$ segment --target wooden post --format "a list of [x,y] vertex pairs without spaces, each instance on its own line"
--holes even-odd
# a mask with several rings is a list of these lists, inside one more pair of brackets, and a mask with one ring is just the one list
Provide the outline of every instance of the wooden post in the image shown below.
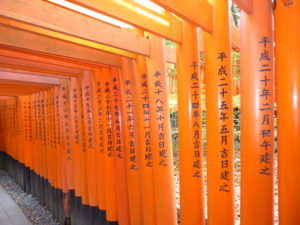
[[128,196],[128,186],[126,168],[126,160],[124,148],[124,141],[122,131],[123,123],[122,125],[121,108],[121,103],[120,80],[120,72],[118,68],[113,67],[111,68],[112,100],[112,114],[113,122],[112,126],[113,136],[113,141],[115,160],[115,165],[116,187],[117,204],[118,222],[119,225],[130,225],[129,203]]
[[233,123],[232,90],[231,63],[230,44],[230,30],[228,0],[221,1],[213,0],[213,31],[211,34],[205,33],[205,73],[206,95],[207,153],[207,178],[208,200],[208,224],[217,225],[215,224],[225,225],[234,224],[234,162]]
[[132,65],[132,60],[126,58],[122,58],[122,67],[120,79],[121,101],[121,109],[123,125],[124,146],[126,161],[127,172],[128,190],[130,221],[132,225],[138,225],[143,224],[142,194],[141,185],[140,168],[140,164],[138,146],[138,141],[136,109],[136,86],[134,82],[133,72]]
[[187,22],[183,22],[183,43],[177,46],[178,96],[178,123],[179,127],[178,131],[179,137],[179,150],[180,182],[180,223],[183,225],[195,225],[204,224],[205,220],[204,215],[204,195],[203,172],[203,154],[202,131],[202,100],[202,78],[200,75],[200,61],[199,38],[197,27],[194,26]]
[[274,205],[273,196],[273,162],[274,140],[274,130],[273,126],[274,114],[274,99],[273,76],[273,45],[272,22],[272,4],[270,0],[261,1],[259,0],[253,0],[253,13],[249,14],[242,12],[241,17],[241,225],[254,225],[252,224],[263,225],[273,224],[273,209]]
[[71,78],[70,89],[70,118],[71,124],[72,142],[73,150],[74,172],[74,182],[75,196],[78,197],[82,196],[82,188],[81,181],[82,179],[80,169],[81,171],[80,164],[80,153],[82,146],[82,133],[81,124],[82,122],[80,116],[82,115],[78,112],[80,111],[79,94],[79,85],[78,78]]
[[279,193],[279,223],[282,225],[300,224],[299,209],[298,204],[300,200],[300,169],[299,165],[300,153],[300,122],[299,118],[300,112],[300,67],[299,63],[300,55],[300,28],[299,24],[300,18],[300,2],[295,0],[293,1],[282,1],[286,3],[291,2],[288,6],[277,0],[277,7],[275,10],[275,30],[276,82],[276,89],[278,120],[278,181],[279,185],[278,189]]
[[85,122],[84,109],[85,109],[83,105],[84,104],[83,99],[83,92],[82,77],[78,79],[79,103],[79,115],[80,121],[79,125],[81,129],[82,133],[80,134],[82,135],[81,140],[81,149],[79,154],[80,158],[79,162],[80,164],[80,171],[81,183],[82,199],[82,204],[87,205],[88,205],[89,201],[88,183],[87,172],[87,157],[88,159],[87,152],[87,148],[85,134]]
[[149,93],[150,117],[151,122],[150,131],[153,135],[151,137],[151,145],[153,157],[153,170],[154,178],[155,204],[157,220],[156,225],[177,225],[177,214],[175,198],[173,159],[171,140],[170,117],[168,101],[168,87],[167,83],[166,60],[164,39],[158,37],[153,35],[149,35],[150,47],[150,57],[146,59],[147,64],[148,80],[149,84],[148,89]]
[[[61,121],[60,112],[61,104],[60,91],[60,87],[54,87],[55,109],[54,107],[55,113],[55,122],[56,146],[55,150],[56,154],[55,155],[56,159],[57,173],[57,187],[58,189],[62,189],[63,188],[62,179],[62,145],[61,126]],[[34,104],[33,107],[34,108],[35,108]]]
[[148,77],[146,65],[146,60],[144,56],[138,56],[135,64],[134,65],[134,76],[136,87],[136,99],[137,117],[138,121],[137,126],[139,134],[140,165],[141,171],[141,185],[143,200],[143,205],[144,225],[156,225],[155,199],[154,190],[153,164],[153,154],[151,148],[151,134],[150,129],[151,125],[149,107],[150,109],[149,100],[148,81]]
[[102,87],[104,98],[102,104],[103,116],[103,120],[105,120],[105,126],[103,126],[103,136],[106,137],[103,145],[105,158],[105,183],[106,205],[106,217],[108,221],[117,221],[116,191],[115,172],[115,157],[113,149],[113,142],[112,119],[112,95],[111,97],[112,89],[111,78],[112,74],[109,68],[103,68],[101,76],[102,76]]
[[85,145],[86,146],[87,156],[86,168],[87,172],[87,182],[88,186],[89,206],[97,206],[98,204],[97,190],[96,171],[96,161],[95,144],[94,139],[95,141],[94,129],[93,114],[92,107],[93,103],[92,94],[92,72],[87,70],[83,72],[82,81],[83,105],[84,123]]
[[73,151],[71,134],[70,101],[70,80],[65,79],[61,79],[61,115],[63,140],[64,148],[64,154],[63,152],[64,160],[65,172],[67,184],[67,189],[70,190],[74,190],[74,174],[73,165],[74,161],[73,156]]
[[95,69],[93,76],[93,91],[94,105],[93,103],[94,111],[93,109],[94,116],[95,126],[94,126],[96,138],[95,137],[95,142],[97,162],[97,175],[98,197],[98,201],[99,209],[106,210],[106,203],[105,180],[105,175],[106,177],[105,168],[105,158],[104,143],[107,137],[104,137],[104,126],[106,123],[104,116],[103,106],[105,100],[103,92],[103,84],[102,69]]

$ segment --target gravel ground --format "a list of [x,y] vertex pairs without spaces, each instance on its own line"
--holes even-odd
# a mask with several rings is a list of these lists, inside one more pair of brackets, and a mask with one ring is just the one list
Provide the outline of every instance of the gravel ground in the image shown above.
[[59,225],[54,219],[51,215],[49,211],[47,209],[40,205],[38,201],[30,195],[26,194],[5,171],[1,170],[0,171],[0,184],[4,189],[21,209],[22,210],[24,214],[33,225]]

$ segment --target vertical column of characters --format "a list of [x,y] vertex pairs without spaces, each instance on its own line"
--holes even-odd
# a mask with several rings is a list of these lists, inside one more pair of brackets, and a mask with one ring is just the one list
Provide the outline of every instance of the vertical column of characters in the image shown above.
[[103,118],[105,121],[103,128],[103,134],[105,138],[103,143],[105,159],[104,161],[105,169],[105,184],[106,206],[106,219],[109,221],[117,221],[116,193],[115,178],[115,155],[113,149],[113,142],[112,119],[112,96],[113,87],[111,81],[110,83],[111,72],[109,68],[102,68],[102,74],[101,72],[102,80],[102,88],[104,97],[102,102]]
[[7,115],[8,111],[8,102],[6,99],[3,104],[3,112],[4,110],[3,114],[4,113],[3,117],[4,121],[4,152],[7,152],[7,139],[9,130],[8,129],[8,113]]
[[154,186],[155,193],[156,223],[158,225],[165,225],[163,224],[173,225],[177,224],[177,214],[175,198],[174,174],[171,139],[170,117],[168,101],[168,93],[165,50],[164,39],[158,37],[153,35],[149,35],[150,47],[150,56],[147,60],[147,64],[149,100],[149,108],[151,124],[150,129],[151,135],[151,146],[153,158]]
[[80,170],[81,182],[82,202],[84,205],[88,205],[89,201],[88,185],[87,170],[87,157],[86,144],[85,139],[86,141],[85,134],[85,121],[83,101],[83,91],[82,78],[78,77],[78,86],[79,96],[78,101],[79,109],[78,114],[79,112],[79,125],[81,129],[81,148],[79,153],[80,159],[79,164],[80,162]]
[[273,224],[274,195],[273,194],[273,162],[274,140],[274,99],[273,95],[274,91],[273,86],[273,51],[272,2],[253,0],[253,13],[249,14],[241,12],[241,117],[241,223],[246,225],[255,224],[259,225],[266,224]]
[[37,156],[38,162],[37,160],[38,169],[37,173],[42,177],[43,177],[44,171],[43,172],[44,167],[43,158],[42,138],[42,125],[41,108],[41,94],[39,91],[36,95],[36,112],[37,118],[36,116],[37,122],[38,131],[37,136]]
[[18,107],[19,103],[18,101],[18,97],[17,97],[14,102],[14,115],[13,119],[14,123],[13,140],[14,140],[13,151],[13,157],[14,159],[19,161],[18,156],[18,120],[19,122]]
[[53,96],[54,91],[53,88],[49,88],[47,92],[47,100],[48,102],[47,107],[48,115],[48,119],[46,120],[48,124],[47,131],[48,129],[47,136],[48,155],[48,159],[50,170],[50,177],[49,181],[51,185],[51,186],[56,187],[55,185],[56,171],[56,167],[54,161],[56,160],[55,155],[55,128],[54,109],[54,94]]
[[30,149],[30,144],[29,135],[30,137],[29,130],[29,109],[28,100],[29,96],[24,96],[22,100],[23,100],[23,113],[24,131],[24,148],[25,152],[24,156],[25,160],[25,166],[28,167],[29,167]]
[[20,100],[19,102],[20,97],[18,96],[16,99],[15,115],[16,117],[14,118],[15,122],[15,144],[16,142],[15,148],[15,152],[16,156],[15,159],[19,161],[17,162],[21,162],[21,154],[19,146],[20,144],[20,138],[19,140],[20,134],[20,110],[19,112],[20,104]]
[[105,168],[105,159],[104,142],[108,136],[104,137],[104,132],[106,121],[104,117],[105,116],[104,111],[104,104],[105,100],[103,92],[103,84],[102,69],[98,68],[94,70],[93,79],[93,92],[94,102],[93,109],[95,121],[95,127],[94,125],[95,133],[96,156],[97,160],[97,183],[98,191],[97,189],[98,197],[98,206],[100,210],[106,210],[106,202],[105,181],[105,175],[106,177]]
[[230,47],[230,26],[229,19],[228,0],[221,1],[213,0],[213,10],[214,20],[212,33],[205,33],[204,47],[205,67],[206,100],[207,144],[207,178],[208,200],[208,219],[210,224],[234,224],[234,160],[233,115],[232,92],[231,58]]
[[121,111],[123,122],[124,152],[125,152],[127,172],[128,190],[130,221],[132,225],[138,225],[143,224],[143,216],[142,201],[140,169],[140,164],[138,154],[138,140],[136,122],[137,122],[136,111],[136,86],[134,82],[132,66],[132,61],[126,58],[122,58],[122,67],[120,79],[121,101]]
[[262,112],[260,116],[261,126],[260,135],[262,140],[261,141],[260,147],[262,151],[260,155],[259,160],[261,163],[259,170],[261,174],[269,176],[272,174],[273,166],[272,162],[273,160],[273,151],[274,147],[273,143],[274,139],[273,134],[271,135],[273,129],[274,111],[273,107],[274,103],[273,92],[273,73],[272,69],[273,65],[270,56],[271,58],[270,52],[272,55],[272,42],[270,36],[262,36],[258,42],[260,44],[261,54],[258,60],[260,66],[259,70],[261,83],[259,92],[260,94],[260,111]]
[[17,122],[16,118],[17,118],[16,112],[17,102],[15,97],[12,102],[12,109],[11,107],[12,114],[11,120],[12,122],[11,142],[10,143],[11,147],[11,151],[10,155],[15,159],[16,159],[16,147],[17,143],[16,138],[16,134]]
[[27,146],[28,140],[28,113],[27,115],[28,110],[26,98],[28,96],[22,96],[20,97],[21,105],[21,121],[20,121],[22,124],[22,143],[21,148],[23,149],[24,153],[24,166],[27,167],[28,167],[28,152],[29,154],[28,148],[28,144]]
[[12,119],[12,115],[11,108],[12,110],[11,104],[12,106],[12,100],[10,99],[11,100],[7,100],[7,108],[6,112],[7,118],[7,126],[6,124],[7,129],[6,146],[6,153],[9,154],[10,152],[10,146],[9,144],[11,140],[12,124],[11,117]]
[[44,94],[44,136],[44,142],[46,150],[46,154],[47,170],[47,179],[50,184],[52,181],[53,174],[52,171],[52,162],[51,157],[52,153],[51,148],[51,137],[50,139],[51,131],[51,125],[52,127],[51,120],[51,115],[49,109],[49,103],[50,105],[49,96],[49,90],[43,92]]
[[21,98],[23,97],[21,96],[19,96],[18,99],[19,104],[18,105],[18,124],[19,128],[18,135],[18,142],[19,140],[18,149],[19,149],[18,151],[20,155],[19,154],[20,160],[20,161],[24,166],[25,162],[24,159],[25,161],[24,140],[24,122],[22,113],[23,109],[23,103]]
[[146,60],[144,56],[138,56],[134,69],[134,76],[136,87],[136,104],[138,120],[137,127],[138,125],[139,139],[140,160],[141,176],[141,182],[143,205],[144,225],[155,225],[156,223],[155,201],[154,190],[153,164],[153,155],[151,147],[151,140],[150,125],[151,127],[150,113],[148,83],[148,77],[146,65]]
[[7,101],[3,101],[3,114],[2,118],[3,122],[3,151],[6,152],[7,135],[8,131],[7,126]]
[[17,136],[17,145],[18,161],[24,165],[24,128],[24,124],[22,112],[23,107],[22,96],[18,96],[17,99]]
[[46,150],[44,140],[44,101],[43,96],[44,98],[43,92],[39,92],[38,94],[39,98],[38,103],[38,110],[39,128],[39,144],[40,162],[40,170],[41,168],[40,176],[44,178],[45,179],[47,179],[46,174],[47,174],[46,169],[47,169],[46,154]]
[[183,22],[184,34],[183,32],[185,42],[177,46],[178,96],[178,122],[179,128],[178,132],[179,136],[179,141],[180,195],[180,221],[182,225],[204,224],[204,199],[203,168],[203,154],[202,131],[202,78],[200,75],[200,60],[199,55],[200,51],[199,46],[199,35],[196,27],[187,22]]
[[11,113],[10,115],[11,107],[11,100],[7,100],[6,103],[6,120],[7,118],[6,123],[7,132],[6,139],[6,145],[5,149],[7,154],[9,154],[9,144],[8,144],[10,140],[11,131],[11,127],[12,125],[10,119],[11,121]]
[[80,154],[82,142],[81,140],[82,136],[81,125],[81,120],[79,112],[80,109],[79,100],[80,97],[78,88],[79,86],[78,82],[78,78],[73,77],[71,78],[70,95],[70,117],[72,140],[73,151],[74,173],[74,180],[75,196],[79,198],[82,194],[81,188],[82,188],[81,182],[80,161]]
[[55,153],[56,158],[57,174],[57,188],[61,189],[62,191],[63,187],[62,166],[63,163],[62,158],[62,149],[63,145],[62,140],[62,136],[61,123],[62,123],[61,119],[61,115],[60,111],[61,107],[61,102],[60,91],[61,87],[59,86],[55,87],[54,86],[54,91],[55,103],[54,101],[55,106],[54,111],[55,109],[55,124],[56,142],[56,146],[55,150],[56,154]]
[[51,123],[51,127],[50,138],[49,143],[51,147],[51,151],[50,158],[52,166],[52,178],[51,185],[56,188],[57,188],[57,169],[56,160],[57,162],[56,153],[57,149],[56,148],[56,130],[55,111],[55,101],[54,88],[51,88],[50,87],[48,96],[49,95],[48,99],[49,103],[49,110]]
[[117,207],[118,219],[118,223],[121,225],[130,225],[129,205],[128,192],[128,186],[126,170],[126,158],[124,148],[124,143],[122,131],[123,123],[122,125],[121,106],[120,78],[120,72],[118,68],[111,67],[111,77],[112,91],[111,96],[112,118],[113,144],[115,159],[115,166],[116,188]]
[[27,105],[27,109],[28,127],[28,166],[32,171],[33,161],[33,139],[34,135],[33,122],[32,103],[32,95],[27,95],[29,96],[26,96]]
[[[64,198],[64,206],[66,206],[65,203],[67,203],[68,193],[68,182],[67,171],[68,161],[71,161],[72,159],[68,153],[67,151],[68,149],[68,144],[69,140],[66,140],[66,136],[64,128],[65,124],[63,123],[65,122],[64,117],[64,98],[67,99],[66,95],[64,96],[64,92],[65,86],[64,88],[62,82],[59,90],[59,104],[60,102],[59,109],[60,122],[59,126],[61,138],[61,143],[60,147],[61,147],[60,151],[61,163],[61,172],[62,190],[64,194],[63,196]],[[66,211],[64,212],[68,213],[68,210],[64,210]],[[68,207],[65,207],[65,209],[68,209]],[[62,81],[62,79],[61,78],[61,83]],[[65,215],[68,216],[67,214]]]
[[73,158],[72,137],[71,128],[70,107],[70,80],[68,79],[62,79],[61,82],[61,112],[62,130],[63,142],[64,146],[63,148],[64,150],[63,154],[64,158],[66,181],[66,190],[74,190],[74,177],[73,162],[74,164]]
[[9,137],[10,142],[9,153],[13,158],[15,154],[14,155],[15,151],[14,153],[15,145],[14,135],[15,129],[15,119],[14,121],[15,115],[15,101],[13,100],[11,100],[10,107],[10,113],[11,111],[10,118],[11,123],[10,138]]
[[45,110],[46,106],[45,93],[44,91],[42,92],[40,92],[41,102],[40,101],[41,117],[41,146],[43,150],[42,155],[43,169],[44,173],[43,177],[47,180],[49,176],[48,171],[49,164],[48,159],[48,152],[47,145],[46,132],[47,127],[46,122],[46,114]]
[[88,184],[89,204],[91,206],[97,206],[98,204],[97,190],[96,171],[96,162],[95,141],[94,130],[92,104],[93,106],[92,85],[92,71],[84,71],[82,78],[83,103],[84,115],[85,138],[85,142],[87,153],[87,180]]
[[16,110],[17,104],[16,97],[12,102],[12,115],[11,119],[13,126],[12,125],[11,142],[11,155],[15,160],[16,158],[16,147],[17,143],[16,136],[17,122],[16,117],[17,119]]
[[37,120],[36,105],[36,94],[33,94],[31,97],[31,103],[32,121],[32,156],[33,164],[32,162],[32,167],[33,171],[37,172],[37,148],[38,130]]

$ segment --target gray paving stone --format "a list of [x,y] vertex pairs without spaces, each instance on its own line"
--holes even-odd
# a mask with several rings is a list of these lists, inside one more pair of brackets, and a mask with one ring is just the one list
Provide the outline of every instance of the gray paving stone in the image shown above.
[[10,197],[0,185],[0,225],[32,225],[25,216],[22,211],[17,205]]

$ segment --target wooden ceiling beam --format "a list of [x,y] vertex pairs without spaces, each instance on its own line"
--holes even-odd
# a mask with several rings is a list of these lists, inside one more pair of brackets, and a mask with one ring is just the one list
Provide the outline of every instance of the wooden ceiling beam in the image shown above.
[[[11,92],[1,91],[0,89],[0,96],[7,97],[15,97],[27,95],[29,94],[25,94],[16,92]],[[3,100],[9,100],[7,99],[0,99]]]
[[96,49],[53,38],[23,30],[7,26],[0,24],[0,45],[23,49],[50,55],[55,55],[66,59],[70,59],[92,64],[96,65],[100,64],[121,67],[121,57],[117,55],[106,52]]
[[20,58],[15,58],[11,57],[3,56],[0,55],[0,67],[7,68],[16,69],[35,72],[42,73],[46,76],[55,77],[75,77],[80,76],[81,73],[78,73],[74,74],[74,73],[62,72],[60,72],[65,70],[65,68],[63,67],[55,67],[57,66],[52,67],[51,64],[49,64],[38,62],[33,61]]
[[47,74],[40,72],[32,71],[31,69],[35,70],[33,69],[35,68],[27,68],[27,70],[21,69],[23,68],[18,69],[18,68],[1,67],[0,66],[0,71],[6,72],[10,72],[22,74],[27,74],[40,76],[47,77],[65,78],[66,78],[66,76],[62,76],[58,75],[55,74],[55,76]]
[[145,37],[140,37],[129,31],[123,30],[88,17],[67,9],[59,7],[50,3],[38,0],[30,0],[32,1],[22,0],[15,1],[7,0],[0,0],[0,23],[9,26],[15,27],[32,32],[63,40],[101,50],[128,57],[134,58],[137,56],[133,53],[144,55],[149,55],[149,42]]
[[[182,42],[182,23],[179,19],[167,12],[162,13],[158,13],[143,6],[132,0],[103,0],[99,1],[81,0],[67,0],[70,2],[80,5],[98,12],[109,16],[127,23],[146,31],[150,32],[168,39],[179,43]],[[162,19],[170,24],[162,24],[165,22],[160,22]]]
[[40,91],[44,91],[50,88],[50,86],[37,86],[26,84],[27,85],[21,84],[5,83],[1,83],[0,81],[0,90],[3,91],[14,91],[22,93],[35,93]]
[[5,83],[22,84],[26,84],[40,86],[56,86],[60,85],[60,79],[52,77],[40,76],[29,74],[24,74],[7,71],[0,71],[0,83]]
[[212,9],[212,5],[206,0],[155,0],[151,0],[162,7],[179,16],[186,20],[191,22],[197,26],[208,32],[212,32],[212,23],[213,19],[212,14],[213,13]]

